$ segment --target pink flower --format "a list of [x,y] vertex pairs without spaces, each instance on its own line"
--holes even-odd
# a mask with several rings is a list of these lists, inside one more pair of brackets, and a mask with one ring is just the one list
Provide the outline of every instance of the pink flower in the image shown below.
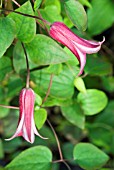
[[18,125],[17,129],[15,133],[11,138],[5,140],[11,140],[16,137],[21,136],[23,136],[24,139],[29,142],[32,143],[34,142],[35,137],[34,133],[35,134],[40,137],[43,138],[38,132],[35,125],[34,118],[34,107],[35,95],[33,90],[29,88],[28,89],[24,88],[24,90],[23,88],[20,94],[19,101],[19,107],[20,113]]
[[86,54],[90,54],[98,52],[100,49],[102,44],[105,40],[105,38],[104,37],[102,42],[98,42],[87,40],[84,39],[79,37],[70,30],[66,25],[61,22],[54,22],[51,26],[50,31],[49,33],[51,37],[59,42],[64,45],[68,47],[73,53],[77,58],[79,60],[80,64],[80,71],[78,75],[81,75],[83,71],[84,67],[86,63]]

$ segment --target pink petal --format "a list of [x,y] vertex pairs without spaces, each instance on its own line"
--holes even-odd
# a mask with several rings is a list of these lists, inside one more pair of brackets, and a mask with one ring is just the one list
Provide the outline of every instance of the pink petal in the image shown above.
[[33,143],[35,139],[35,134],[39,136],[44,139],[48,139],[43,137],[38,133],[38,132],[35,125],[34,118],[34,107],[35,95],[33,90],[31,89],[23,89],[20,94],[19,101],[20,116],[19,117],[18,125],[17,129],[15,133],[11,138],[5,140],[10,140],[14,138],[19,136],[23,136],[23,138],[27,141],[31,143]]
[[66,25],[61,22],[56,22],[54,23],[53,23],[50,29],[50,32],[49,33],[51,37],[59,42],[64,45],[68,47],[74,54],[78,59],[80,62],[81,67],[80,69],[80,73],[78,75],[82,74],[86,61],[86,53],[89,54],[95,53],[99,51],[103,42],[105,41],[105,39],[104,37],[102,42],[98,42],[82,39],[84,38],[81,38],[72,32]]
[[30,141],[32,140],[31,137],[33,136],[32,131],[33,131],[32,128],[32,120],[34,112],[34,107],[35,95],[33,90],[31,89],[26,89],[26,92],[24,98],[24,103],[23,107],[24,105],[23,110],[25,117],[24,122],[26,130],[26,132]]
[[35,125],[34,120],[33,118],[32,125],[32,126],[34,133],[38,136],[43,139],[47,139],[49,138],[42,137],[38,132]]
[[[95,42],[88,40],[84,40],[83,38],[83,41],[84,43],[80,44],[75,41],[73,41],[74,45],[78,48],[83,52],[88,54],[97,53],[100,49],[102,44],[105,40],[104,36],[103,39],[103,41],[101,42]],[[85,46],[84,42],[85,43],[87,44]]]
[[81,51],[78,49],[77,48],[77,52],[79,56],[80,60],[80,72],[78,73],[78,77],[79,76],[83,73],[84,67],[86,63],[86,54],[85,53],[81,53],[83,52]]

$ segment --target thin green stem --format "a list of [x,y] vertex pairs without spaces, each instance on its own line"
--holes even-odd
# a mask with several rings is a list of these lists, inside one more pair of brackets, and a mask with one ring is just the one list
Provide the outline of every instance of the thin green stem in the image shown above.
[[25,54],[26,59],[27,71],[26,84],[26,88],[29,88],[30,74],[29,63],[27,53],[25,48],[24,43],[21,43]]
[[63,160],[63,162],[68,169],[69,170],[71,170],[70,166]]
[[[43,25],[48,34],[49,34],[49,32],[46,26],[46,23],[42,20],[43,21]],[[38,9],[38,14],[41,19],[43,19],[41,14],[39,10]]]
[[17,11],[6,9],[0,8],[0,10],[11,12],[13,12],[17,14],[23,15],[23,16],[32,18],[37,19],[38,19],[44,22],[48,25],[49,25],[50,27],[51,23],[44,19],[37,16],[32,15],[23,13]]
[[52,125],[48,119],[47,120],[47,121],[52,130],[54,135],[56,139],[57,144],[60,156],[61,163],[63,161],[63,157],[61,148],[59,140],[57,135]]
[[0,104],[0,106],[6,108],[11,109],[15,109],[19,110],[19,107],[12,106],[8,106]]
[[48,97],[49,96],[52,84],[52,82],[54,74],[51,74],[49,85],[45,98],[43,99],[41,107],[43,104],[44,104]]
[[53,132],[54,136],[55,136],[58,148],[60,157],[60,160],[54,161],[53,162],[53,163],[57,163],[58,161],[58,163],[63,162],[68,169],[68,170],[72,170],[71,169],[68,164],[67,164],[63,158],[63,156],[60,144],[58,137],[52,125],[48,119],[47,120],[47,121]]

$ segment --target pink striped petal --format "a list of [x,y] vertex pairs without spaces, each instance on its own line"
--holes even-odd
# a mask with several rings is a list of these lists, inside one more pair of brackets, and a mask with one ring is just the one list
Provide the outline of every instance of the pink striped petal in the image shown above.
[[35,125],[34,118],[34,107],[35,95],[33,90],[29,88],[30,89],[25,89],[27,88],[23,89],[22,90],[20,94],[19,101],[19,105],[20,113],[18,125],[17,129],[15,133],[11,138],[5,140],[11,140],[16,137],[20,136],[24,136],[22,137],[27,141],[31,143],[33,143],[35,139],[35,133],[38,137],[39,136],[44,139],[48,139],[43,137],[38,133],[38,132]]
[[84,38],[81,38],[72,32],[66,25],[61,22],[54,22],[51,26],[49,33],[52,38],[64,45],[67,46],[78,59],[80,63],[80,71],[78,75],[82,74],[86,61],[86,54],[90,54],[98,52],[100,49],[102,44],[105,40],[105,38],[104,37],[102,42],[98,42],[82,39]]

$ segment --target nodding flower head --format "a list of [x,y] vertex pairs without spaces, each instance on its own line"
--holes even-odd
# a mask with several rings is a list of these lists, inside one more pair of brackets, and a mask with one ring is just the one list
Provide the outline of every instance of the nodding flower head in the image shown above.
[[103,38],[103,41],[99,42],[92,41],[83,39],[84,38],[81,38],[72,32],[66,25],[61,22],[54,22],[51,26],[49,33],[52,38],[64,45],[68,47],[77,58],[79,60],[80,64],[80,71],[78,75],[81,75],[83,71],[84,67],[86,63],[86,54],[90,54],[98,52],[100,49],[102,44],[105,40],[105,38]]
[[20,136],[24,136],[22,137],[27,141],[31,143],[33,143],[35,139],[35,133],[38,137],[39,136],[44,139],[47,139],[40,136],[40,135],[37,130],[35,125],[34,118],[34,106],[35,96],[34,91],[30,88],[26,89],[25,87],[21,92],[19,98],[19,109],[20,113],[19,118],[18,125],[17,129],[15,133],[11,138],[5,140],[11,140],[16,137]]

